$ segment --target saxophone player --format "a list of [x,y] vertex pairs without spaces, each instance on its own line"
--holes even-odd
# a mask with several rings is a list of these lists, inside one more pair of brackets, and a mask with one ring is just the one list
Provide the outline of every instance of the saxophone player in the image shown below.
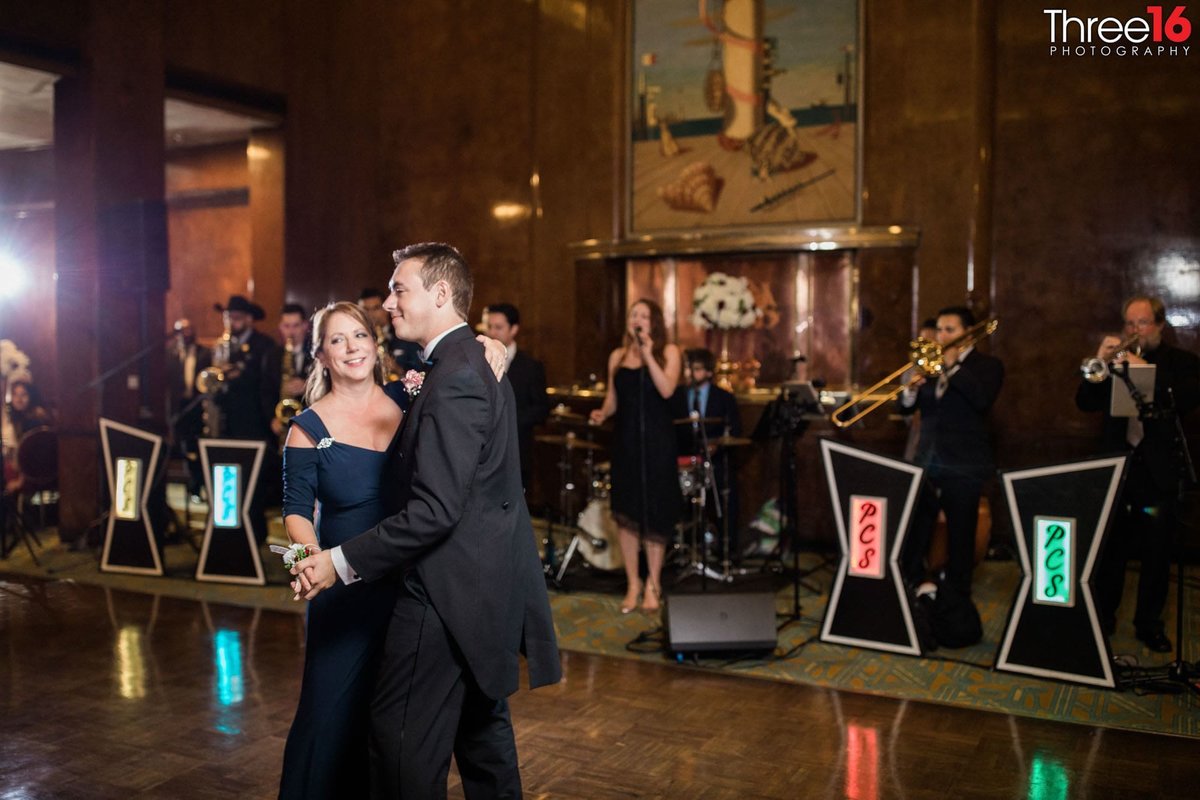
[[[279,319],[278,328],[283,346],[281,361],[281,376],[279,398],[280,403],[291,400],[301,403],[304,392],[306,379],[313,362],[311,353],[309,321],[303,307],[293,302],[282,307]],[[286,421],[280,418],[280,414],[276,413],[271,423],[272,431],[278,436],[285,434]]]
[[[215,393],[213,400],[220,412],[222,438],[263,441],[267,445],[259,483],[249,509],[252,525],[260,542],[264,541],[267,533],[265,508],[275,502],[281,494],[278,477],[281,472],[277,446],[278,440],[271,427],[279,392],[281,359],[280,349],[273,338],[255,329],[254,323],[265,318],[262,307],[240,295],[233,295],[225,306],[215,305],[222,314],[228,337],[220,346],[228,359],[222,389]],[[214,362],[220,361],[214,352]]]

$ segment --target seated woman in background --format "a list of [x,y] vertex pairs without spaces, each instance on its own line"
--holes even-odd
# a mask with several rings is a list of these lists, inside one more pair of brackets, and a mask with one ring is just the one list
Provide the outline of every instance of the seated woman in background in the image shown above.
[[5,492],[19,491],[21,480],[16,461],[17,448],[22,437],[35,428],[53,424],[53,418],[36,386],[29,379],[19,379],[10,383],[8,389],[8,400],[5,417],[6,427],[3,444]]

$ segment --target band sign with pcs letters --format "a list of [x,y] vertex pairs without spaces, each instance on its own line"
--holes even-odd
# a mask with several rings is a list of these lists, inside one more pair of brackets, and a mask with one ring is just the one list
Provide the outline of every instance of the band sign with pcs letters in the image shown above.
[[153,518],[146,509],[163,446],[163,440],[161,436],[105,418],[100,418],[99,427],[110,504],[100,565],[100,571],[161,576],[164,570],[159,545],[160,532],[155,531]]
[[265,441],[208,439],[199,439],[200,459],[211,502],[195,576],[197,580],[263,585],[265,578],[258,549],[257,536],[249,509],[255,494],[266,445]]
[[215,464],[213,468],[214,501],[213,506],[213,526],[220,528],[240,528],[240,512],[241,504],[239,495],[240,485],[240,466],[232,464]]
[[1075,561],[1074,533],[1076,525],[1076,519],[1044,516],[1037,516],[1034,521],[1035,525],[1034,592],[1033,603],[1071,607],[1075,605],[1074,579]]
[[887,559],[886,543],[887,531],[887,498],[853,495],[850,499],[850,512],[851,522],[848,576],[873,579],[884,579]]

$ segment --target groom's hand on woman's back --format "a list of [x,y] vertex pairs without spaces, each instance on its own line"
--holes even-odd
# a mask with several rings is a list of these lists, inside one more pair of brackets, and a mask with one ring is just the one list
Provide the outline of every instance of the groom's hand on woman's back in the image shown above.
[[302,595],[305,600],[311,600],[322,591],[331,587],[337,582],[338,578],[329,551],[320,551],[304,559],[290,570],[297,580],[292,583],[296,593],[294,600],[299,600]]

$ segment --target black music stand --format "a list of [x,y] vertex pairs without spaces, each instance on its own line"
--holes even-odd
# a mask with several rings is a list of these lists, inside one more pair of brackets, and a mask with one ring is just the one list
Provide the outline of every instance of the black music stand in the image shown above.
[[[763,564],[762,571],[766,572],[774,566],[781,572],[788,568],[784,565],[784,550],[789,547],[792,557],[793,609],[784,626],[800,619],[800,590],[802,578],[819,568],[802,573],[799,564],[799,539],[796,521],[796,464],[795,443],[806,431],[813,417],[820,412],[819,399],[813,383],[784,384],[775,399],[768,403],[751,437],[757,441],[780,440],[779,492],[777,506],[780,518],[778,542]],[[817,587],[805,585],[814,594],[818,592]]]

